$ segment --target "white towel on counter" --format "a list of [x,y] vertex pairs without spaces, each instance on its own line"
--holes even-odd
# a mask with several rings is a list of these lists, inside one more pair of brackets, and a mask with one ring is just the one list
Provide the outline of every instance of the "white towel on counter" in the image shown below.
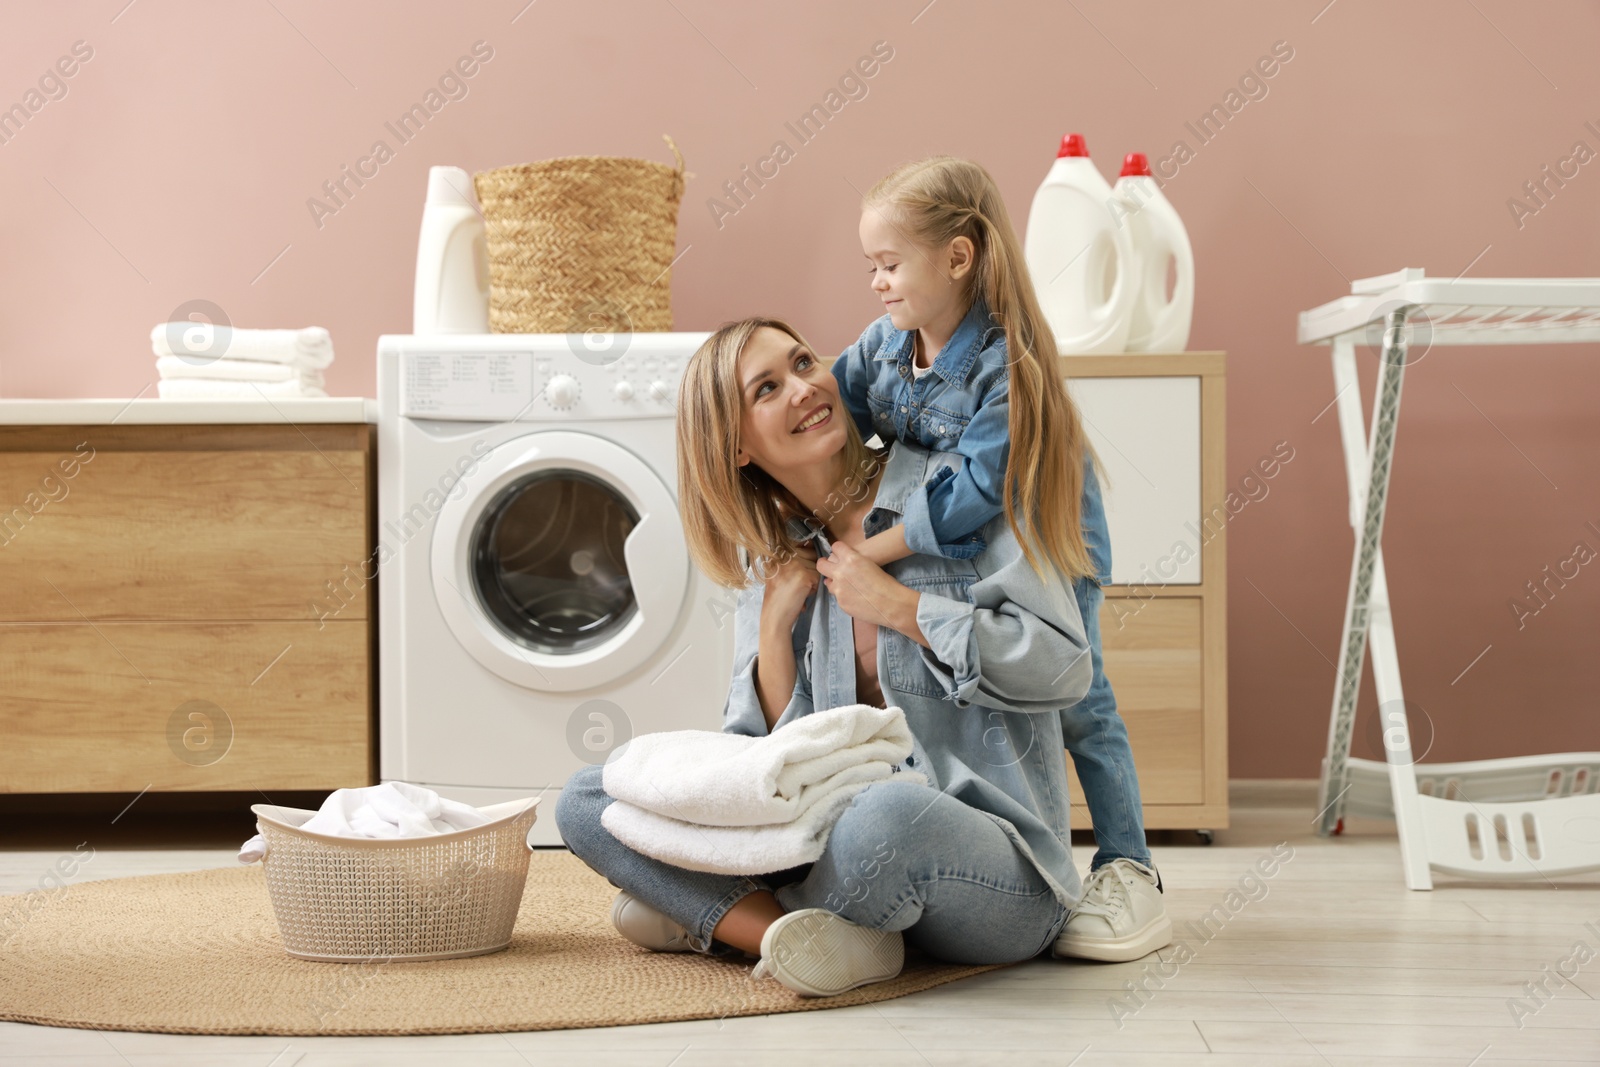
[[252,360],[218,359],[202,366],[176,356],[162,356],[155,361],[160,379],[194,379],[271,382],[295,380],[306,386],[323,387],[325,382],[322,370],[300,367],[295,365]]
[[296,365],[311,369],[324,369],[333,361],[334,355],[330,334],[325,328],[316,326],[294,329],[244,329],[198,322],[180,322],[158,323],[151,332],[152,349],[157,356],[187,356],[191,360],[213,359],[252,360]]
[[[376,839],[413,838],[470,829],[486,824],[490,819],[475,807],[441,797],[432,790],[402,781],[367,787],[338,789],[327,797],[317,813],[299,827],[305,831],[343,837]],[[248,863],[259,861],[267,853],[264,838],[259,833],[240,847],[239,862]]]
[[322,388],[294,380],[271,382],[224,380],[204,378],[163,378],[157,382],[159,396],[165,398],[260,399],[264,396],[270,398],[323,397],[328,395]]
[[913,740],[901,709],[857,704],[805,716],[764,737],[691,730],[641,735],[620,746],[608,759],[602,775],[603,789],[616,800],[604,809],[602,823],[618,840],[638,852],[687,869],[729,874],[762,874],[800,866],[820,858],[832,827],[855,795],[875,782],[890,778],[927,784],[924,774],[895,769],[913,750]]

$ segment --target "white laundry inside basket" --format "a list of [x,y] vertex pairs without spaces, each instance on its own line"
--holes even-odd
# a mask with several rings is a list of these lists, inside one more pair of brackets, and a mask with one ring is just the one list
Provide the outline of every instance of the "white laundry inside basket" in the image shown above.
[[[334,790],[325,800],[318,812],[299,827],[302,831],[349,838],[388,839],[422,837],[476,828],[492,820],[475,807],[441,797],[431,789],[403,782],[392,782],[374,786]],[[267,847],[259,832],[242,846],[239,855],[240,863],[257,862],[264,857]]]

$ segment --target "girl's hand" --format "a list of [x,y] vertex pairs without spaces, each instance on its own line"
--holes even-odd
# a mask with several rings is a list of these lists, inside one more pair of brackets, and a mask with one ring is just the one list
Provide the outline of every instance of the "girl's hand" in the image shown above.
[[844,542],[834,542],[830,557],[816,561],[816,568],[845,613],[860,620],[900,631],[921,643],[922,635],[916,621],[916,609],[921,595],[893,578],[859,551]]
[[762,613],[764,622],[769,622],[785,631],[790,631],[804,608],[805,601],[816,591],[819,579],[816,550],[809,546],[803,546],[790,558],[777,566],[776,570],[765,582]]

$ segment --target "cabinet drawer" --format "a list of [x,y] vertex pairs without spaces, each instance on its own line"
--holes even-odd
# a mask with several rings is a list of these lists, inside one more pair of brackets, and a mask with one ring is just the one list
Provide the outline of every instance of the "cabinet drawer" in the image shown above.
[[[1100,622],[1103,665],[1127,729],[1138,775],[1143,805],[1203,803],[1204,741],[1201,598],[1194,597],[1106,597],[1101,606]],[[1071,803],[1082,806],[1084,797],[1068,754]]]
[[[138,439],[101,441],[96,434],[121,428],[78,427],[87,448],[18,448],[0,440],[0,621],[205,620],[358,620],[367,617],[367,455],[353,434],[330,434],[345,427],[307,427],[322,443],[318,445],[287,427],[269,427],[287,447],[266,446],[234,431],[237,447],[203,450],[151,447]],[[63,460],[77,460],[75,473],[66,476]],[[136,427],[152,434],[167,427]]]
[[1106,468],[1108,483],[1101,486],[1110,542],[1113,583],[1198,584],[1202,579],[1201,548],[1216,532],[1201,522],[1201,379],[1197,376],[1066,378],[1067,388],[1083,417],[1085,431]]
[[98,792],[154,790],[330,789],[371,784],[368,629],[363,621],[328,622],[192,623],[0,624],[0,737],[0,792]]

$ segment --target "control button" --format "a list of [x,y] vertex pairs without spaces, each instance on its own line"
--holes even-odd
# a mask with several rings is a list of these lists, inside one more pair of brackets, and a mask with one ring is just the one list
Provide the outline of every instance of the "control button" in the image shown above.
[[615,396],[620,400],[625,401],[632,399],[634,395],[634,390],[632,385],[626,381],[619,381],[616,385],[614,389]]
[[575,378],[565,374],[557,374],[548,381],[546,389],[547,395],[552,405],[558,407],[568,407],[576,400],[579,392],[579,384]]
[[669,399],[670,391],[666,383],[658,379],[650,383],[649,390],[650,396],[657,401],[665,401]]

